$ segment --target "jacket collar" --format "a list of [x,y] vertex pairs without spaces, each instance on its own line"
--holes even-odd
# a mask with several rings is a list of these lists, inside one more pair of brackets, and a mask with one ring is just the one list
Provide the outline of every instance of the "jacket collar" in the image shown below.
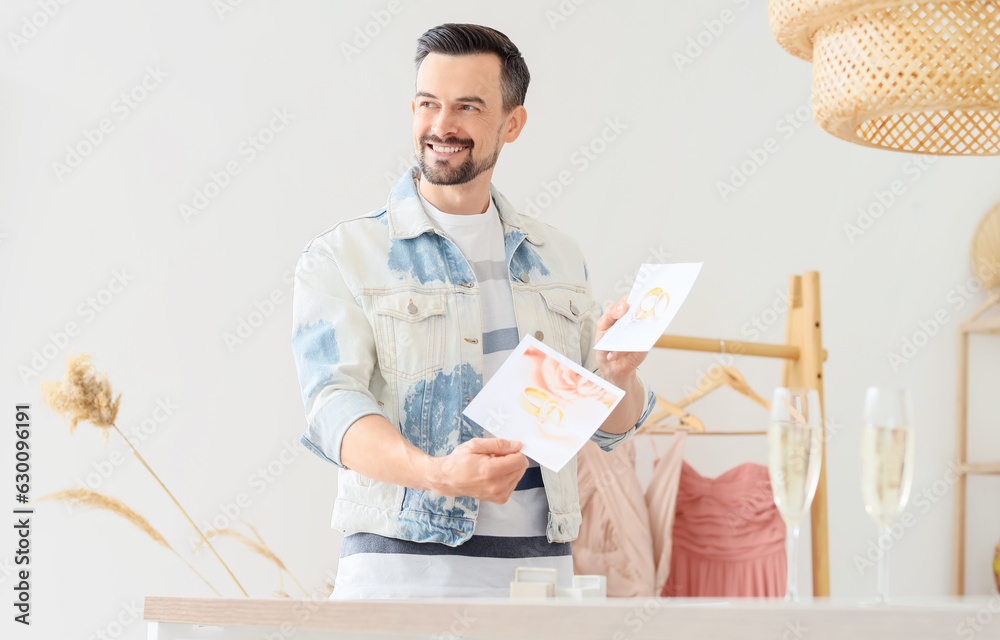
[[[434,228],[421,204],[417,188],[417,180],[420,171],[418,166],[413,166],[403,174],[390,192],[386,206],[389,234],[392,239],[412,238],[429,231],[433,232]],[[543,242],[530,220],[521,215],[509,201],[490,183],[490,191],[504,227],[506,237],[517,231],[532,244],[538,246]]]

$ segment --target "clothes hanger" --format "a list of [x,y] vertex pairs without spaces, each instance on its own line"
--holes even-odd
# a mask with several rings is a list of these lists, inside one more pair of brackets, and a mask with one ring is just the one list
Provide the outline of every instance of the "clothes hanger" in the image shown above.
[[685,407],[724,385],[729,386],[770,411],[770,403],[751,389],[743,376],[738,370],[731,366],[722,365],[711,370],[698,384],[698,389],[680,401],[675,404],[681,408]]
[[[670,425],[661,422],[670,415],[694,417],[683,411],[685,407],[724,385],[732,388],[770,411],[770,403],[751,388],[741,373],[733,366],[723,365],[713,369],[699,381],[697,390],[675,404],[662,401],[657,395],[657,406],[672,407],[672,411],[660,413],[649,417],[654,420],[649,424],[649,428],[641,428],[640,431],[652,434],[665,434],[676,433],[679,429],[706,435],[764,435],[768,431],[705,431],[703,424],[699,421],[700,428],[695,430],[685,426],[683,419],[680,425]],[[720,339],[721,353],[725,355],[725,341]]]
[[665,400],[656,393],[656,405],[660,410],[649,417],[644,425],[637,430],[636,434],[640,433],[649,432],[647,426],[652,427],[660,426],[660,423],[667,418],[672,416],[678,418],[680,424],[676,425],[670,425],[677,430],[684,430],[692,432],[705,432],[704,425],[698,418],[676,405]]

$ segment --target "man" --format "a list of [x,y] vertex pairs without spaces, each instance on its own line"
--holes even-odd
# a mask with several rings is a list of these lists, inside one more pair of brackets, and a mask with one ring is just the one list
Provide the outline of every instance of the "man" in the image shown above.
[[526,123],[524,100],[530,75],[518,49],[499,31],[476,25],[445,24],[429,30],[418,40],[416,94],[412,101],[414,145],[419,161],[394,187],[384,208],[336,225],[307,245],[295,270],[293,348],[309,424],[301,443],[340,469],[332,525],[346,532],[333,598],[505,596],[517,566],[555,567],[563,587],[572,579],[571,541],[577,537],[580,521],[575,459],[556,474],[520,453],[521,442],[497,439],[461,413],[524,335],[530,334],[625,390],[627,394],[591,439],[608,451],[621,442],[650,414],[656,398],[635,370],[647,354],[593,352],[593,345],[625,310],[624,300],[603,313],[592,297],[585,261],[576,243],[550,226],[520,215],[490,182],[502,145],[515,141]]

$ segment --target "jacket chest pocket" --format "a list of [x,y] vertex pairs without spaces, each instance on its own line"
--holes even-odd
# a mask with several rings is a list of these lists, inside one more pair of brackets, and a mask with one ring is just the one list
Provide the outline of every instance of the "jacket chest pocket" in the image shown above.
[[562,346],[552,344],[564,355],[579,364],[583,357],[581,342],[583,323],[594,303],[586,294],[569,289],[553,288],[539,291],[548,312],[549,319]]
[[434,294],[407,291],[373,296],[373,307],[375,323],[376,349],[380,367],[383,371],[408,380],[416,380],[425,378],[442,369],[444,356],[446,303],[444,294]]

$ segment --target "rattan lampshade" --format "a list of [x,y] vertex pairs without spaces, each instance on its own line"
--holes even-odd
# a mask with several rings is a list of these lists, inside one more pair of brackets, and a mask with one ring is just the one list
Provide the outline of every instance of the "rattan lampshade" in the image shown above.
[[815,121],[828,132],[849,142],[892,150],[941,155],[1000,155],[1000,1],[926,2],[843,0],[769,0],[770,24],[777,42],[791,54],[813,62],[812,103]]
[[1000,294],[1000,203],[998,203],[981,219],[974,233],[970,252],[973,271],[980,280],[986,290],[994,290]]

